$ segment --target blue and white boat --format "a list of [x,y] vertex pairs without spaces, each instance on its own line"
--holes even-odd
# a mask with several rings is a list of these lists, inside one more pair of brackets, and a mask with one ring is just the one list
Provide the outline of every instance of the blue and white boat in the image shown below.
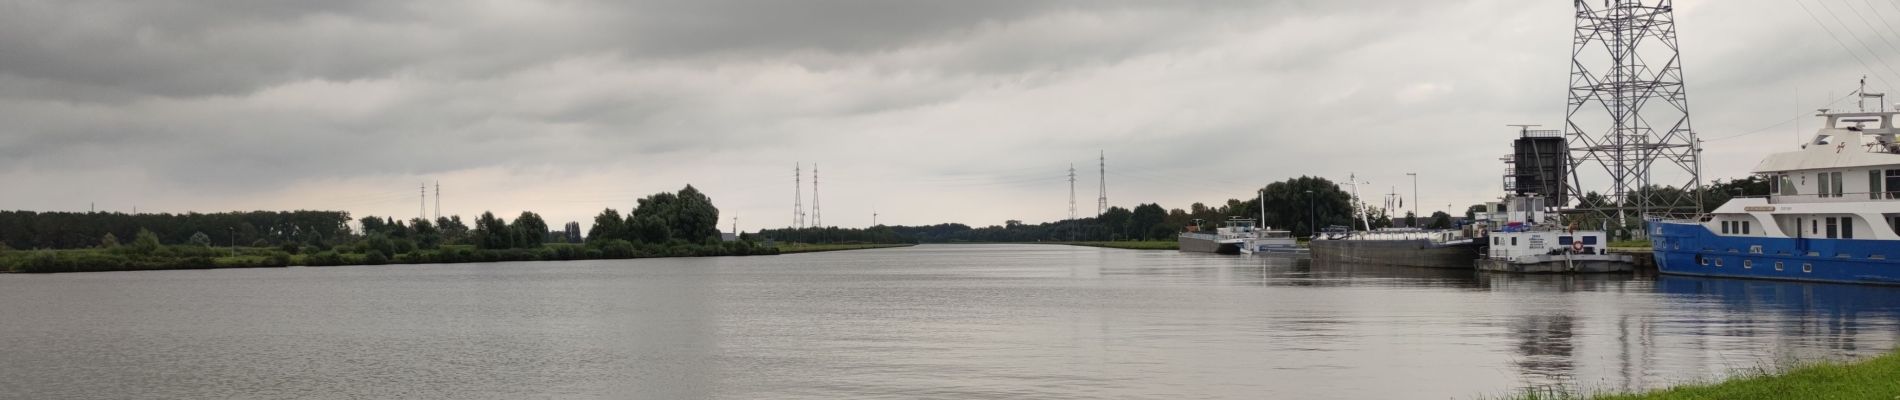
[[1824,108],[1816,115],[1825,118],[1824,127],[1799,150],[1770,155],[1752,171],[1770,180],[1770,196],[1731,199],[1708,215],[1694,220],[1650,219],[1650,236],[1659,271],[1669,274],[1900,285],[1900,142],[1896,142],[1896,118],[1900,112],[1885,111],[1885,101],[1877,111],[1831,113]]

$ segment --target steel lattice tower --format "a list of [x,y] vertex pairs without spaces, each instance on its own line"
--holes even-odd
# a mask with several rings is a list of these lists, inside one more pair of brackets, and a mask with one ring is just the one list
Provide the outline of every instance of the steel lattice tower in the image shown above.
[[1100,177],[1098,203],[1098,217],[1105,213],[1108,207],[1106,184],[1105,151],[1099,154],[1100,168]]
[[1069,169],[1069,179],[1070,187],[1068,217],[1069,220],[1074,220],[1077,216],[1077,210],[1075,198],[1076,171],[1072,163]]
[[819,172],[817,164],[814,164],[813,177],[813,206],[811,210],[811,225],[815,227],[821,228],[825,227],[822,222],[822,215],[819,191]]
[[[1652,215],[1689,216],[1701,211],[1700,148],[1691,125],[1671,0],[1575,0],[1576,15],[1565,131],[1570,155],[1570,197],[1582,199],[1575,209],[1622,225],[1631,218]],[[1593,202],[1584,195],[1594,192],[1607,197]],[[1661,186],[1672,186],[1682,190],[1656,190]]]
[[802,204],[802,164],[795,164],[795,173],[794,171],[795,183],[794,208],[793,213],[792,228],[796,229],[800,229],[804,228],[804,221],[805,213]]

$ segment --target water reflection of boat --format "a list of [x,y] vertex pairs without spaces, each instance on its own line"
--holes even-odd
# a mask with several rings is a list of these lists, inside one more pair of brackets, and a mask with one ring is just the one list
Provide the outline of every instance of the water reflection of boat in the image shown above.
[[1698,277],[1663,275],[1658,277],[1656,287],[1659,293],[1704,296],[1721,302],[1724,307],[1740,311],[1782,311],[1796,314],[1849,315],[1882,315],[1900,318],[1900,287],[1855,285],[1850,284]]

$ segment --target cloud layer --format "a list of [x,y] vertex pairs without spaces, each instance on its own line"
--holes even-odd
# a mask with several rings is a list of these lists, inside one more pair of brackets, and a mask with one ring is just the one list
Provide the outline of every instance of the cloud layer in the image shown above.
[[[790,223],[794,164],[818,164],[826,224],[846,226],[887,223],[1046,221],[1067,215],[1069,165],[1078,169],[1077,204],[1083,215],[1094,213],[1098,154],[1107,153],[1111,203],[1159,202],[1170,207],[1244,196],[1268,182],[1301,175],[1368,179],[1363,195],[1410,190],[1406,172],[1419,172],[1423,203],[1465,205],[1495,196],[1512,123],[1562,125],[1572,19],[1568,3],[1488,0],[1431,3],[1363,0],[1254,2],[488,1],[382,1],[8,2],[0,8],[0,136],[0,209],[196,211],[310,208],[407,217],[418,213],[418,183],[442,181],[444,214],[543,212],[551,222],[583,221],[603,207],[628,208],[638,196],[691,183],[704,189],[745,231]],[[1789,119],[1845,94],[1861,73],[1883,88],[1900,79],[1886,62],[1900,63],[1900,36],[1880,28],[1900,19],[1900,7],[1840,0],[1679,2],[1677,14],[1696,127],[1708,139],[1707,177],[1740,177],[1764,154],[1789,148],[1797,133]]]

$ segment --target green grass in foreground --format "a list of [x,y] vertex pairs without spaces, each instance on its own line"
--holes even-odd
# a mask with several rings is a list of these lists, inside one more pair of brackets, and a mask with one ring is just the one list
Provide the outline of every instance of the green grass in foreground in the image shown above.
[[913,246],[913,244],[881,244],[859,243],[835,243],[825,244],[803,243],[780,243],[778,246],[779,254],[807,253],[816,252],[866,249]]
[[1090,241],[1068,242],[1043,242],[1045,243],[1069,245],[1095,247],[1141,250],[1178,250],[1179,241],[1168,240],[1166,241]]
[[1900,399],[1900,351],[1883,356],[1851,363],[1828,362],[1797,367],[1770,374],[1766,373],[1739,377],[1719,383],[1699,385],[1689,385],[1636,394],[1599,394],[1583,395],[1555,390],[1535,390],[1507,398],[1519,400],[1574,399],[1605,400],[1746,399],[1870,399],[1887,400]]

